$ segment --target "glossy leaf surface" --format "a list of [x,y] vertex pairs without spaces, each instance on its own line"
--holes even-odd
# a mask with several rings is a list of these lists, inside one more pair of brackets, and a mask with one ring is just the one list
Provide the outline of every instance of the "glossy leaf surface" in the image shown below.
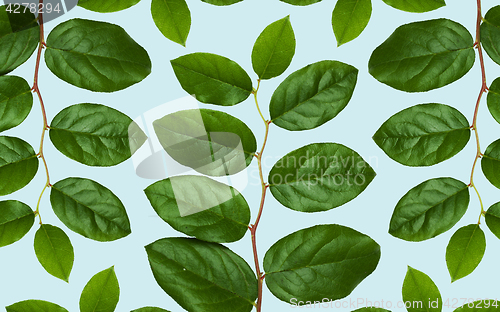
[[494,119],[499,123],[500,123],[500,78],[496,78],[492,83],[489,88],[489,90],[487,94],[487,105],[490,112]]
[[26,235],[34,224],[35,215],[31,208],[27,205],[19,201],[13,200],[8,200],[4,201],[0,201],[0,247],[9,245],[19,240]]
[[481,160],[481,167],[483,172],[485,176],[490,182],[492,184],[498,188],[500,188],[500,139],[492,143],[487,147]]
[[130,311],[133,312],[171,312],[167,310],[166,310],[156,307],[145,307]]
[[395,8],[403,11],[419,13],[427,12],[435,10],[446,5],[445,0],[382,0],[387,4]]
[[200,1],[205,2],[214,5],[220,6],[224,6],[231,5],[242,1],[244,0],[202,0]]
[[452,236],[446,250],[446,261],[451,280],[453,282],[470,274],[478,266],[482,259],[486,248],[486,243],[485,236],[478,224],[471,224],[458,229]]
[[337,42],[337,46],[340,46],[358,37],[365,28],[370,20],[372,9],[371,0],[338,0],[332,14],[332,26]]
[[32,107],[33,99],[30,86],[28,84],[23,78],[15,76],[0,76],[0,132],[10,129],[22,123],[28,115]]
[[80,297],[79,305],[80,307],[80,312],[94,312],[98,311],[103,312],[114,312],[117,304],[118,304],[120,291],[118,282],[113,266],[94,275],[85,286]]
[[500,239],[500,202],[493,204],[486,212],[485,216],[485,220],[488,227],[493,234]]
[[164,36],[169,39],[184,46],[186,45],[186,41],[190,30],[191,22],[191,16],[190,11],[185,0],[153,0],[151,4],[151,11],[152,17],[157,27]]
[[53,303],[41,300],[26,300],[24,301],[18,302],[6,307],[5,307],[7,312],[69,312],[65,308]]
[[12,193],[26,186],[35,176],[39,165],[38,159],[32,147],[26,142],[18,138],[5,136],[0,136],[0,196]]
[[488,10],[484,18],[480,28],[481,43],[488,55],[492,60],[498,64],[500,64],[500,4]]
[[[429,276],[420,271],[408,266],[407,272],[403,283],[402,294],[404,302],[410,302],[412,303],[411,307],[407,308],[407,312],[419,312],[423,311],[432,312],[441,312],[443,302],[439,290]],[[437,308],[435,303],[437,299]]]
[[293,5],[300,6],[304,6],[320,2],[323,0],[281,0],[279,1],[284,2]]
[[79,0],[77,5],[91,11],[103,13],[114,12],[124,10],[137,4],[141,0]]

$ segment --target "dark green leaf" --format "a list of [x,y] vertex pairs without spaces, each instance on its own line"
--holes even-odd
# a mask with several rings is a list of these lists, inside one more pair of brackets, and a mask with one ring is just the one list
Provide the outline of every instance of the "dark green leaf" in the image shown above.
[[486,243],[485,236],[478,224],[472,224],[459,228],[451,238],[446,250],[446,261],[451,280],[453,282],[470,274],[478,266],[482,259],[486,248]]
[[500,77],[494,80],[489,88],[489,90],[487,96],[487,105],[490,112],[494,119],[499,123],[500,123]]
[[323,1],[321,0],[279,0],[281,1],[292,5],[301,6],[305,6],[316,3]]
[[500,202],[493,204],[486,212],[485,216],[485,220],[488,227],[493,234],[500,239]]
[[79,19],[72,19],[56,26],[49,35],[46,42],[45,61],[50,70],[61,79],[75,86],[93,91],[104,92],[112,92],[124,89],[142,80],[151,73],[151,62],[147,52],[128,35],[122,27],[110,23]]
[[365,28],[370,20],[372,9],[371,0],[339,0],[336,4],[332,16],[332,23],[333,29],[337,42],[337,47],[358,37]]
[[481,44],[483,45],[484,49],[493,61],[500,65],[500,5],[497,5],[489,10],[484,17],[483,22],[480,27]]
[[247,231],[250,220],[250,210],[246,201],[240,193],[232,187],[203,176],[176,176],[155,183],[149,186],[144,190],[152,206],[160,217],[178,231],[205,241],[222,243],[233,242],[242,238]]
[[387,4],[397,9],[404,11],[418,13],[428,12],[437,9],[446,5],[445,0],[382,0]]
[[205,2],[214,5],[220,6],[224,6],[231,5],[242,1],[244,0],[202,0],[200,1]]
[[[82,103],[84,104],[76,104],[65,108],[55,116],[50,126],[50,139],[58,150],[71,159],[90,166],[111,166],[116,165],[131,157],[131,150],[129,134],[129,130],[133,121],[129,117],[117,110],[100,104]],[[137,144],[142,145],[146,139],[145,134],[137,127],[132,129],[139,129],[140,133],[134,133],[134,139],[142,139],[142,142],[133,141]]]
[[289,75],[278,87],[273,94],[270,103],[270,114],[273,123],[282,128],[293,131],[313,129],[325,123],[333,118],[341,111],[345,108],[352,96],[357,79],[358,70],[353,66],[336,61],[325,60],[307,66]]
[[0,132],[1,132],[14,127],[22,123],[28,115],[32,107],[33,99],[30,86],[28,84],[23,78],[15,76],[0,76]]
[[340,144],[332,143],[315,143],[303,147],[289,153],[279,160],[270,171],[268,179],[272,195],[283,205],[297,211],[310,212],[325,211],[343,205],[358,196],[368,185],[372,181],[376,174],[369,164],[365,162],[361,156],[351,149]]
[[50,197],[51,204],[54,211],[58,218],[69,228],[73,231],[85,237],[99,241],[112,241],[126,236],[131,233],[129,220],[125,208],[120,200],[111,191],[95,181],[83,178],[67,178],[56,183],[52,187]]
[[403,301],[412,303],[410,307],[406,307],[408,312],[441,312],[443,302],[439,290],[428,275],[409,266],[404,281],[402,291]]
[[131,311],[132,312],[171,312],[160,308],[154,307],[144,307]]
[[68,282],[74,260],[74,254],[73,247],[69,238],[61,228],[46,224],[42,224],[35,234],[34,245],[34,250],[39,261],[48,273],[58,278]]
[[490,182],[492,184],[498,188],[500,188],[500,139],[499,139],[489,145],[484,153],[483,157],[481,159],[481,167],[483,172],[486,177]]
[[56,304],[50,302],[39,300],[25,300],[11,305],[6,307],[6,312],[68,312],[66,309]]
[[456,312],[497,312],[499,308],[500,304],[499,305],[498,299],[483,299],[465,304],[458,308],[453,311]]
[[470,197],[469,196],[468,186],[462,182],[452,178],[444,177],[440,178],[436,178],[425,181],[410,190],[400,199],[395,208],[391,218],[389,232],[392,235],[407,241],[423,241],[434,237],[449,230],[461,219],[468,207]]
[[255,42],[251,55],[253,68],[259,79],[268,79],[279,76],[287,69],[291,62],[295,52],[295,48],[296,44],[295,37],[289,16],[288,16],[270,24],[264,29]]
[[407,108],[397,113],[388,119],[377,131],[373,137],[376,144],[392,159],[406,166],[429,166],[437,164],[454,156],[465,147],[469,140],[471,133],[469,124],[465,116],[453,107],[447,105],[431,103],[432,104],[421,104]]
[[205,242],[196,239],[182,238],[163,238],[145,247],[153,274],[160,287],[181,306],[188,311],[193,312],[247,312],[251,311],[257,297],[257,280],[253,271],[243,259],[223,245]]
[[408,92],[423,92],[442,87],[459,79],[467,73],[474,64],[475,56],[472,37],[465,27],[453,21],[446,19],[431,20],[411,23],[398,27],[389,38],[374,50],[369,61],[369,73],[379,81],[396,89]]
[[225,57],[213,54],[200,52],[186,55],[177,58],[171,61],[174,72],[183,89],[190,94],[196,97],[198,101],[205,103],[227,106],[238,104],[248,98],[252,91],[252,83],[250,78],[243,68],[235,62]]
[[0,136],[0,196],[12,193],[26,186],[35,176],[39,165],[38,159],[32,147],[26,142],[18,138],[5,136]]
[[119,300],[119,296],[120,292],[119,285],[113,266],[98,273],[91,278],[84,288],[81,295],[79,303],[80,308],[80,312],[112,312],[114,311]]
[[221,176],[234,174],[246,168],[251,162],[257,149],[255,137],[247,125],[237,118],[223,112],[206,109],[194,109],[175,112],[153,122],[155,132],[161,144],[167,153],[178,162],[201,173],[213,176]]
[[35,215],[31,208],[25,204],[21,202],[13,200],[8,200],[4,201],[0,201],[0,247],[9,245],[21,239],[30,230],[34,223]]
[[191,18],[190,11],[185,0],[153,0],[151,4],[151,12],[153,20],[158,28],[165,37],[184,46],[186,45],[186,41],[190,30],[191,22]]
[[103,13],[115,12],[119,11],[124,10],[137,4],[141,0],[79,0],[77,5],[91,11]]
[[334,300],[346,297],[356,288],[358,284],[374,271],[380,259],[380,246],[371,238],[350,228],[338,225],[318,225],[313,227],[300,230],[281,239],[277,242],[266,252],[263,265],[266,273],[265,281],[269,289],[278,299],[288,302],[293,298],[304,301],[320,301],[324,298]]

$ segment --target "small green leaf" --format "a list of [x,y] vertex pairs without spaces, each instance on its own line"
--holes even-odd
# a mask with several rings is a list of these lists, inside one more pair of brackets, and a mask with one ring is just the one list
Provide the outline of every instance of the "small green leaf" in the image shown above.
[[446,5],[445,0],[383,0],[386,4],[390,6],[400,10],[409,12],[420,13],[432,11],[437,9]]
[[289,75],[278,87],[273,94],[271,99],[269,108],[271,117],[273,123],[282,128],[293,131],[307,130],[315,128],[325,123],[335,117],[341,111],[345,108],[352,96],[357,79],[358,70],[353,66],[336,61],[325,60],[307,66]]
[[203,176],[175,176],[158,182],[149,186],[144,190],[152,206],[160,217],[178,231],[205,241],[223,243],[233,242],[239,240],[246,234],[250,220],[250,210],[246,201],[240,193],[232,187]]
[[500,202],[493,204],[486,212],[485,216],[485,220],[488,227],[493,234],[500,239]]
[[144,307],[131,311],[132,312],[170,312],[170,311],[162,309],[163,308],[153,307]]
[[98,241],[112,241],[126,236],[131,233],[130,224],[125,208],[120,200],[111,191],[95,181],[83,178],[67,178],[56,183],[52,187],[50,197],[51,204],[55,214],[69,229],[85,237]]
[[119,11],[124,10],[137,4],[141,0],[79,0],[77,5],[91,11],[103,13],[115,12]]
[[220,6],[224,6],[231,5],[242,1],[244,0],[200,0],[203,2],[208,3],[214,5]]
[[39,261],[48,273],[64,281],[68,282],[74,260],[74,254],[73,247],[69,238],[61,228],[46,224],[42,224],[35,234],[34,245],[34,250]]
[[21,202],[14,200],[8,200],[4,201],[0,201],[0,247],[9,245],[21,239],[30,230],[34,223],[35,215],[31,208],[27,205]]
[[481,43],[487,53],[494,62],[500,65],[500,4],[488,10],[484,18],[480,28]]
[[279,160],[270,171],[268,179],[272,195],[283,205],[297,211],[310,212],[325,211],[343,205],[358,196],[368,185],[372,181],[376,174],[369,164],[365,162],[361,156],[346,146],[334,143],[314,143],[290,152]]
[[257,148],[255,137],[247,125],[237,118],[223,112],[206,109],[193,109],[175,112],[153,122],[155,132],[161,144],[167,153],[176,161],[201,173],[213,176],[221,176],[234,174],[243,170],[251,163]]
[[489,88],[489,90],[487,96],[487,105],[490,112],[494,119],[499,123],[500,123],[500,77],[494,80]]
[[339,0],[336,4],[332,14],[332,26],[337,42],[337,47],[358,37],[365,28],[370,20],[372,9],[371,0]]
[[281,0],[279,1],[284,2],[292,5],[301,6],[305,6],[316,3],[323,1],[321,0]]
[[358,284],[374,271],[380,259],[380,246],[371,238],[350,228],[339,225],[317,225],[312,227],[300,230],[281,239],[277,242],[266,252],[263,263],[266,274],[265,281],[270,291],[280,300],[291,303],[293,298],[299,301],[320,301],[324,298],[335,300],[346,297],[356,288]]
[[80,308],[80,312],[112,312],[114,311],[119,300],[120,288],[113,266],[96,274],[91,278],[82,291],[79,303]]
[[500,188],[500,139],[490,144],[485,151],[483,156],[481,159],[481,167],[484,175],[495,187]]
[[436,178],[425,181],[410,190],[400,199],[395,208],[390,221],[389,233],[394,236],[407,241],[423,241],[434,237],[449,230],[461,219],[468,207],[470,197],[467,184],[452,178],[443,177],[441,178]]
[[184,238],[163,238],[145,247],[154,277],[161,288],[181,306],[186,310],[192,312],[249,312],[253,309],[257,294],[257,280],[254,273],[248,264],[239,256],[223,245],[205,242],[196,239]]
[[32,147],[26,142],[18,138],[5,136],[0,136],[0,196],[6,195],[14,192],[26,186],[35,176],[39,165],[38,159]]
[[428,275],[409,266],[403,283],[402,294],[404,302],[412,302],[412,306],[406,308],[408,312],[441,312],[443,302],[439,290]]
[[18,302],[6,307],[6,312],[69,312],[66,309],[56,304],[50,302],[39,300],[26,300],[24,301]]
[[252,66],[259,79],[268,79],[276,77],[282,74],[289,66],[295,53],[296,42],[295,37],[289,16],[286,17],[272,23],[265,28],[261,33],[254,44],[251,57],[252,57]]
[[49,34],[46,42],[45,61],[49,69],[59,78],[77,87],[100,92],[112,92],[124,89],[142,80],[151,73],[151,62],[147,52],[128,35],[120,26],[104,22],[80,19],[72,19],[56,26]]
[[500,304],[499,305],[498,299],[482,299],[484,300],[480,300],[472,302],[467,303],[458,308],[453,311],[455,312],[497,312],[499,308]]
[[33,99],[30,86],[28,84],[23,78],[15,76],[0,76],[0,132],[13,128],[22,123],[28,115],[32,107]]
[[191,22],[191,16],[190,11],[185,0],[153,0],[151,4],[151,11],[152,17],[157,27],[164,36],[169,39],[186,47],[186,41],[190,30]]
[[439,163],[452,157],[462,150],[469,141],[471,133],[469,124],[465,116],[451,106],[440,104],[431,103],[429,104],[421,104],[407,108],[390,117],[377,131],[372,138],[378,146],[392,159],[406,166],[430,166]]
[[459,79],[467,73],[474,64],[475,54],[473,47],[473,38],[465,27],[458,23],[447,19],[436,19],[406,24],[397,28],[390,37],[373,51],[369,61],[369,73],[379,81],[401,91],[412,92],[423,92],[442,87]]

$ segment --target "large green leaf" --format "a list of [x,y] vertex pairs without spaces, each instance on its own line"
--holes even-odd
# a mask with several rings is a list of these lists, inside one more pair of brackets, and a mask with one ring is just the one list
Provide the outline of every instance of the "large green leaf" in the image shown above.
[[96,274],[91,278],[82,291],[79,303],[80,312],[111,312],[115,311],[116,306],[119,300],[120,288],[113,266]]
[[155,132],[161,144],[167,153],[178,162],[201,173],[213,176],[221,176],[234,174],[246,168],[251,162],[257,149],[256,140],[251,130],[240,120],[224,112],[206,109],[193,109],[175,112],[153,122]]
[[190,11],[185,0],[152,0],[151,7],[151,11],[152,17],[157,27],[164,36],[169,39],[184,46],[186,45],[186,41],[190,30],[191,22],[191,16]]
[[403,11],[419,13],[428,12],[437,9],[446,5],[445,0],[382,0],[387,4],[395,8]]
[[403,283],[402,293],[403,301],[412,303],[410,307],[406,307],[408,312],[441,312],[443,302],[439,290],[428,275],[409,266]]
[[5,136],[0,136],[0,196],[12,193],[26,186],[34,177],[38,169],[39,161],[32,147],[26,142],[18,138]]
[[279,0],[281,1],[292,5],[301,6],[305,6],[316,3],[323,1],[321,0]]
[[452,178],[444,177],[440,178],[436,178],[425,181],[410,190],[400,199],[395,208],[390,221],[389,233],[394,236],[409,241],[421,241],[429,239],[447,231],[451,228],[461,219],[468,207],[470,197],[468,187],[465,183]]
[[365,28],[370,20],[372,9],[371,0],[338,0],[332,14],[332,26],[337,42],[337,47],[358,37]]
[[[52,142],[59,151],[68,157],[81,163],[91,166],[112,166],[120,163],[131,157],[131,145],[130,147],[131,136],[129,130],[133,121],[129,117],[117,110],[100,104],[82,103],[84,104],[77,104],[67,107],[57,114],[51,122],[49,135]],[[137,126],[139,133],[134,133],[134,139],[140,139],[136,143],[140,145],[145,142],[146,138],[145,134]]]
[[483,299],[476,301],[467,303],[458,308],[453,311],[455,312],[496,312],[499,310],[500,306],[498,299]]
[[200,1],[205,2],[214,5],[220,6],[224,6],[231,5],[242,1],[244,0],[202,0]]
[[227,106],[238,104],[248,98],[252,91],[252,83],[250,78],[243,68],[235,62],[225,57],[213,54],[197,52],[179,57],[171,61],[174,72],[183,89],[190,94],[196,97],[198,101],[205,103]]
[[79,0],[77,5],[91,11],[103,13],[115,12],[123,10],[133,6],[141,0]]
[[292,299],[307,301],[320,301],[324,298],[335,300],[346,297],[355,289],[357,285],[375,270],[380,258],[380,246],[371,238],[350,228],[339,225],[317,225],[312,227],[300,230],[281,239],[277,242],[266,252],[263,263],[266,274],[265,280],[269,290],[279,299],[290,303]]
[[0,201],[0,247],[9,245],[21,239],[30,230],[34,223],[35,215],[31,208],[27,205],[21,202],[14,200],[8,200],[4,201]]
[[409,92],[423,92],[442,87],[459,79],[467,73],[474,64],[475,54],[473,47],[473,38],[465,27],[453,21],[446,19],[431,20],[411,23],[398,27],[389,38],[374,50],[369,61],[369,73],[379,81],[396,89]]
[[270,103],[270,115],[273,123],[282,128],[293,131],[313,129],[325,123],[335,117],[341,111],[345,108],[352,96],[357,79],[358,70],[353,66],[336,61],[326,60],[311,64],[289,75],[278,87],[273,94]]
[[270,171],[268,179],[272,195],[283,205],[297,211],[310,212],[325,211],[343,205],[358,196],[368,185],[372,181],[376,174],[369,164],[357,153],[344,145],[333,143],[314,143],[290,152],[279,160]]
[[124,89],[142,80],[151,73],[151,62],[146,50],[138,44],[119,26],[104,22],[80,19],[72,19],[56,26],[49,34],[46,42],[45,61],[50,70],[61,79],[75,86],[93,91],[104,92],[112,92]]
[[112,241],[126,236],[131,233],[130,224],[125,208],[120,200],[111,191],[95,181],[83,178],[67,178],[54,184],[51,189],[50,200],[53,209],[58,218],[69,228],[73,231],[85,237],[99,241]]
[[500,239],[500,202],[493,204],[486,212],[485,216],[485,220],[488,227],[493,234]]
[[66,309],[56,304],[50,302],[39,300],[26,300],[24,301],[18,302],[6,307],[6,312],[69,312]]
[[234,188],[203,176],[175,176],[155,183],[149,186],[144,190],[152,206],[160,217],[178,231],[205,241],[222,243],[233,242],[242,238],[247,231],[250,220],[250,209],[244,197]]
[[13,70],[28,60],[35,50],[38,44],[40,36],[39,30],[39,26],[34,15],[28,10],[24,11],[25,7],[22,6],[17,13],[6,11],[7,6],[3,4],[0,8],[0,75],[3,75]]
[[498,64],[500,64],[500,5],[497,5],[489,10],[484,17],[483,22],[480,27],[481,44],[482,44],[485,50],[492,60]]
[[131,311],[132,312],[170,312],[170,311],[162,309],[163,308],[153,307],[144,307]]
[[289,66],[295,53],[296,42],[295,37],[289,16],[286,17],[272,23],[265,28],[259,36],[254,44],[251,57],[253,68],[259,79],[269,79],[281,75]]
[[470,224],[457,230],[451,238],[446,250],[446,261],[451,280],[453,282],[472,273],[479,264],[484,254],[486,247],[486,243],[485,236],[478,224]]
[[441,162],[452,157],[464,148],[469,141],[471,133],[469,124],[465,116],[453,107],[447,105],[431,103],[432,104],[421,104],[407,108],[390,117],[377,131],[373,137],[376,144],[392,159],[404,165],[411,166],[430,166]]
[[34,250],[39,261],[48,273],[58,278],[68,282],[74,260],[74,252],[73,247],[69,238],[64,231],[57,227],[47,224],[42,224],[35,234],[34,245]]
[[253,271],[243,259],[223,245],[205,242],[196,239],[182,238],[163,238],[145,247],[153,274],[160,287],[181,306],[189,312],[248,312],[252,310],[257,296],[257,280]]
[[490,112],[494,119],[499,123],[500,123],[500,77],[494,80],[490,86],[489,89],[487,96],[487,105]]
[[7,130],[16,126],[23,122],[28,115],[32,107],[33,99],[30,86],[28,84],[23,78],[15,76],[0,76],[0,132]]
[[481,159],[481,167],[483,172],[486,177],[490,182],[492,184],[498,188],[500,188],[500,139],[490,144],[485,151],[483,156]]

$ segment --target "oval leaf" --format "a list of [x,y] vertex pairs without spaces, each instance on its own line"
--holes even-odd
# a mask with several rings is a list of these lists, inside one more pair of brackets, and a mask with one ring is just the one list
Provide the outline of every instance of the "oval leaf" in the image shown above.
[[10,129],[22,123],[28,115],[32,107],[33,99],[30,86],[28,84],[23,78],[15,76],[0,76],[0,132]]
[[490,112],[494,119],[499,123],[500,123],[500,77],[494,80],[489,88],[489,90],[487,96],[487,105]]
[[155,183],[149,186],[144,190],[152,206],[160,217],[178,231],[205,241],[222,243],[233,242],[240,239],[246,234],[250,220],[250,210],[246,201],[240,193],[232,187],[203,176],[176,176]]
[[480,300],[472,302],[467,303],[458,308],[453,311],[455,312],[497,312],[499,308],[500,305],[498,299],[482,299],[484,300]]
[[48,273],[64,281],[68,282],[74,260],[74,254],[73,247],[69,238],[61,228],[46,224],[42,224],[35,234],[34,245],[34,250],[39,261]]
[[305,6],[316,3],[323,1],[321,0],[281,0],[279,1],[284,2],[292,5],[301,6]]
[[126,236],[131,233],[129,220],[125,208],[120,200],[108,189],[96,182],[88,179],[80,178],[67,178],[56,183],[52,187],[50,197],[51,204],[54,211],[58,218],[71,230],[85,237],[98,241],[112,241]]
[[252,57],[252,66],[259,79],[269,79],[281,75],[289,66],[295,53],[296,42],[295,37],[289,16],[272,23],[265,28],[259,36],[254,44],[251,57]]
[[336,61],[325,60],[307,66],[289,75],[278,87],[273,94],[270,103],[270,115],[273,123],[282,128],[293,131],[313,129],[325,123],[335,117],[341,111],[345,108],[351,98],[356,84],[358,71],[355,67]]
[[18,138],[5,136],[0,136],[0,196],[6,195],[14,192],[26,186],[35,176],[39,165],[38,159],[32,147],[26,142]]
[[115,12],[119,11],[124,10],[137,4],[141,0],[79,0],[77,5],[91,11],[103,13]]
[[166,310],[156,307],[145,307],[130,311],[133,312],[171,312],[167,310]]
[[21,202],[14,200],[8,200],[4,201],[0,201],[0,247],[9,245],[21,239],[24,235],[28,233],[34,223],[35,214],[29,206]]
[[213,311],[222,312],[248,312],[252,310],[257,296],[257,280],[253,271],[243,259],[223,245],[205,242],[196,239],[182,238],[163,238],[145,247],[153,274],[159,286],[181,306],[189,312],[209,312]]
[[478,224],[472,224],[459,228],[452,236],[446,250],[446,261],[451,280],[453,282],[472,273],[482,260],[486,247],[486,243],[485,236]]
[[430,312],[441,312],[443,302],[439,290],[432,280],[424,273],[409,266],[403,283],[402,294],[404,302],[412,302],[412,306],[406,308],[408,312],[421,312],[425,311]]
[[481,159],[481,167],[483,172],[485,176],[495,187],[500,188],[500,139],[490,144],[485,151],[483,156]]
[[392,159],[406,166],[429,166],[437,164],[454,156],[465,147],[469,140],[471,133],[469,124],[465,116],[453,107],[447,105],[431,103],[432,104],[421,104],[407,108],[390,117],[377,131],[372,138],[378,146]]
[[156,26],[165,37],[184,46],[186,45],[186,41],[190,30],[191,22],[191,16],[190,11],[185,0],[153,0],[151,4],[151,14]]
[[6,312],[69,312],[66,309],[56,304],[50,302],[39,300],[25,300],[11,305],[6,307]]
[[396,89],[408,92],[423,92],[442,87],[459,79],[467,73],[474,64],[475,56],[472,37],[465,27],[453,21],[446,19],[431,20],[411,23],[398,27],[389,38],[374,50],[369,61],[369,73],[379,81]]
[[224,6],[231,5],[242,1],[244,0],[200,0],[203,2],[208,3],[214,5],[220,6]]
[[255,138],[248,126],[238,119],[226,113],[207,109],[194,109],[175,112],[153,122],[155,132],[161,144],[167,153],[176,161],[201,173],[213,176],[221,176],[234,174],[243,170],[251,163],[257,148]]
[[486,212],[485,216],[485,220],[488,227],[493,234],[500,239],[500,202],[493,204]]
[[368,185],[372,181],[376,174],[369,164],[365,162],[361,156],[351,149],[340,144],[332,143],[315,143],[303,147],[289,153],[279,160],[270,171],[268,179],[272,195],[283,205],[297,211],[310,212],[325,211],[343,205],[358,196]]
[[266,252],[263,263],[266,274],[265,278],[266,284],[271,292],[280,300],[289,302],[293,299],[305,301],[320,301],[324,298],[335,300],[346,297],[356,288],[358,284],[374,271],[380,259],[380,246],[371,238],[350,228],[338,225],[319,225],[300,230],[281,239],[277,242]]
[[485,50],[490,57],[495,63],[500,64],[500,5],[497,5],[489,10],[483,18],[483,22],[480,27],[481,44],[482,44]]
[[467,185],[462,182],[452,178],[443,177],[441,178],[436,178],[425,181],[408,191],[398,202],[391,218],[390,224],[389,233],[394,236],[407,241],[423,241],[434,237],[449,230],[461,219],[468,207],[470,197]]
[[445,0],[383,0],[386,4],[400,10],[409,12],[420,13],[432,11],[437,9],[446,5]]
[[81,294],[79,304],[80,308],[80,312],[93,312],[97,311],[104,312],[112,312],[114,311],[119,300],[119,296],[120,292],[119,285],[113,266],[94,275],[85,286]]
[[50,70],[61,79],[75,86],[93,91],[104,92],[112,92],[124,89],[142,80],[151,73],[151,62],[147,52],[128,35],[122,27],[110,23],[79,19],[72,19],[56,26],[49,35],[46,42],[45,61]]
[[337,47],[358,37],[365,28],[370,20],[372,9],[371,0],[338,0],[332,14],[332,26],[337,42]]

